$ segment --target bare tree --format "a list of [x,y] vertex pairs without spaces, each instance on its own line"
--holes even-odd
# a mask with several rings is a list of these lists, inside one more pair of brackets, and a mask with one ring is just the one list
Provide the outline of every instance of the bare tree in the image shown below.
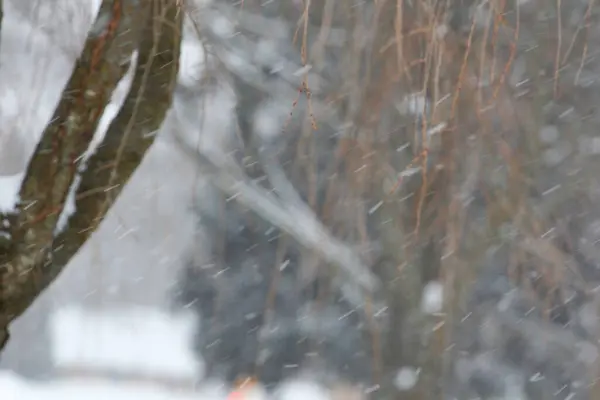
[[[8,337],[8,327],[55,278],[99,224],[129,178],[141,162],[170,106],[178,69],[183,12],[176,0],[104,0],[52,119],[44,131],[31,159],[21,186],[19,203],[14,213],[0,214],[2,240],[0,251],[0,342],[4,345]],[[113,92],[130,67],[134,70],[131,88],[121,109],[110,125],[100,145],[94,141],[94,134]],[[68,201],[75,201],[75,210],[64,228],[59,223]]]

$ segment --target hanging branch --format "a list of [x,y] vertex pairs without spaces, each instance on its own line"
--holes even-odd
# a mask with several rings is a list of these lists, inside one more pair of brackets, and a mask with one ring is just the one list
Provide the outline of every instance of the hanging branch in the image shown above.
[[[139,164],[155,137],[148,134],[158,130],[170,107],[173,88],[177,76],[182,24],[182,15],[175,0],[104,0],[95,22],[50,124],[46,128],[29,164],[20,192],[20,202],[14,214],[0,214],[0,228],[5,238],[0,249],[0,343],[2,347],[8,337],[7,328],[57,276],[102,220],[122,188]],[[81,166],[82,156],[90,145],[100,119],[118,83],[124,76],[131,62],[134,51],[138,54],[132,86],[121,110],[110,126],[102,143],[92,156]],[[57,224],[70,190],[80,172],[81,179],[76,196],[76,210],[65,229],[57,235]]]
[[273,167],[269,177],[280,190],[282,196],[278,198],[251,182],[240,168],[225,154],[192,148],[175,134],[174,138],[184,153],[192,159],[199,168],[207,172],[217,188],[270,223],[284,231],[304,246],[312,250],[340,271],[346,282],[359,291],[344,290],[346,297],[357,307],[361,307],[364,303],[362,294],[372,292],[378,288],[378,280],[351,247],[332,236],[306,204],[304,204],[283,172]]

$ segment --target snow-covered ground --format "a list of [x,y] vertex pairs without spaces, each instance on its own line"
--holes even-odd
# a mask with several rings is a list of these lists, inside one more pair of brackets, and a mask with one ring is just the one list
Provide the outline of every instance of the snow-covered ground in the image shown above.
[[281,400],[325,400],[338,398],[312,382],[297,380],[283,382],[271,396],[258,384],[249,384],[236,390],[214,381],[204,381],[198,378],[203,376],[204,365],[197,360],[192,351],[190,340],[196,316],[184,313],[169,314],[149,307],[134,307],[123,309],[91,309],[78,306],[71,306],[56,310],[50,317],[52,359],[54,367],[53,378],[42,382],[29,380],[12,372],[0,372],[0,398],[4,400],[74,400],[84,398],[103,400],[128,400],[133,399],[156,400],[185,400],[189,399],[212,400],[265,400],[272,397]]
[[93,400],[173,400],[226,400],[226,393],[217,387],[194,391],[186,391],[178,392],[161,388],[157,386],[125,383],[109,382],[92,379],[70,379],[58,380],[47,383],[40,383],[28,381],[12,373],[2,373],[0,377],[0,396],[4,400],[78,400],[83,398]]
[[212,383],[200,387],[194,390],[167,390],[158,386],[118,382],[111,382],[95,379],[79,378],[56,380],[49,383],[40,383],[28,381],[12,373],[1,373],[0,378],[0,395],[3,400],[78,400],[83,398],[91,400],[232,400],[265,400],[273,398],[273,400],[360,400],[360,398],[344,393],[343,397],[337,397],[329,394],[322,389],[308,382],[296,381],[285,384],[275,393],[270,397],[260,388],[246,391],[240,394],[236,392],[228,393],[222,386]]

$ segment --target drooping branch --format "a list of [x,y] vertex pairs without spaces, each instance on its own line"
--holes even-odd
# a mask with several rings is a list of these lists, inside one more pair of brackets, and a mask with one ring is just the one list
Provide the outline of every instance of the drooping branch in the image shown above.
[[345,281],[352,284],[356,291],[345,291],[348,300],[354,303],[355,307],[361,307],[364,303],[362,294],[372,292],[379,286],[379,282],[353,249],[333,236],[317,218],[307,205],[303,203],[284,173],[276,168],[271,169],[270,178],[275,180],[274,185],[279,186],[282,201],[249,180],[245,174],[226,154],[188,146],[179,136],[174,137],[182,151],[209,175],[217,188],[264,219],[288,234],[304,246],[312,250],[342,273]]
[[[54,279],[95,229],[126,182],[141,161],[145,153],[153,141],[154,135],[147,135],[159,128],[170,106],[172,89],[177,76],[182,17],[175,0],[104,0],[98,15],[51,122],[45,130],[30,162],[20,192],[20,202],[15,213],[8,215],[0,215],[0,227],[7,239],[0,249],[0,345],[6,338],[2,333],[13,319],[20,315]],[[113,91],[126,72],[134,50],[139,54],[131,89],[120,112],[109,127],[103,142],[81,171],[81,157],[88,149],[106,105],[110,102]],[[82,175],[76,198],[76,210],[67,227],[57,235],[57,224],[71,188],[78,173]]]

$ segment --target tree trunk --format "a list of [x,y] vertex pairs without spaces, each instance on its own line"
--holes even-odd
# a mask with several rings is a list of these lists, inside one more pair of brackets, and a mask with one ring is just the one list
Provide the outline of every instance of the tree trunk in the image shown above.
[[[0,343],[6,344],[8,324],[20,315],[58,275],[99,224],[150,146],[171,105],[172,94],[177,76],[183,14],[175,0],[153,0],[140,3],[135,0],[104,0],[60,102],[31,159],[20,192],[20,201],[13,213],[0,214],[2,241],[0,245]],[[135,70],[132,85],[122,108],[110,125],[100,146],[94,150],[94,133],[117,85],[124,77],[130,66]],[[59,225],[59,220],[66,207],[70,191],[75,191],[75,210],[64,230]]]

